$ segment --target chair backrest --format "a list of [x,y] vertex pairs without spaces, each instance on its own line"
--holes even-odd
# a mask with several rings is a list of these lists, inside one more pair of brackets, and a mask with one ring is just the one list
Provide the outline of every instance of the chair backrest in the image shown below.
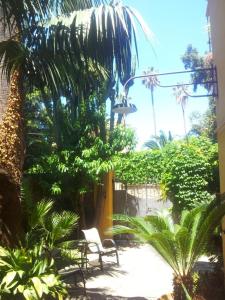
[[[88,245],[89,250],[94,253],[98,252],[98,248],[99,246],[99,250],[102,251],[103,251],[103,248],[101,240],[97,228],[93,227],[93,228],[85,230],[82,230],[82,231],[84,234],[86,240],[89,244]],[[98,246],[98,247],[97,248],[96,243]],[[91,244],[92,243],[94,244]]]

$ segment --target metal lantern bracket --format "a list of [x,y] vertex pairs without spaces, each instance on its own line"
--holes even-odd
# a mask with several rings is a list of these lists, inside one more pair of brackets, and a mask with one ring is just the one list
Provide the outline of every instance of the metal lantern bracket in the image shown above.
[[128,94],[126,88],[128,83],[133,80],[139,78],[143,78],[156,77],[173,75],[191,73],[201,72],[205,72],[210,71],[212,76],[212,80],[200,82],[191,82],[179,84],[166,85],[162,85],[161,86],[159,82],[156,82],[156,86],[158,86],[164,88],[169,88],[187,86],[210,84],[212,85],[212,92],[208,94],[194,95],[192,95],[188,93],[184,90],[184,92],[187,96],[195,98],[204,97],[210,97],[210,96],[214,97],[218,97],[218,88],[217,71],[216,66],[212,66],[211,68],[205,68],[190,70],[172,72],[162,73],[148,74],[144,75],[134,76],[128,79],[124,85],[123,87],[124,91],[124,95]]

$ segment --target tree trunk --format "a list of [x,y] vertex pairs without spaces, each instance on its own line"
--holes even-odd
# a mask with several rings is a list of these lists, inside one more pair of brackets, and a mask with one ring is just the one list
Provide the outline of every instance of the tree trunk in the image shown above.
[[[1,74],[0,81],[0,123],[1,123],[3,115],[4,115],[6,109],[9,90],[7,80],[5,75],[3,74]],[[6,30],[3,25],[4,24],[0,24],[0,42],[1,42],[7,39],[9,36],[8,32],[6,32]],[[3,15],[2,10],[0,7],[0,19],[1,19]],[[1,73],[1,68],[0,71]]]
[[23,102],[21,90],[21,80],[19,71],[15,71],[10,80],[9,89],[9,93],[6,110],[0,125],[0,212],[1,216],[0,241],[2,243],[13,244],[17,242],[22,227],[21,222],[20,186],[21,182],[24,157],[23,126],[22,115],[22,108]]
[[155,88],[151,87],[151,101],[152,107],[153,123],[154,131],[154,135],[157,136],[157,133],[156,120],[155,108],[154,101],[154,89]]

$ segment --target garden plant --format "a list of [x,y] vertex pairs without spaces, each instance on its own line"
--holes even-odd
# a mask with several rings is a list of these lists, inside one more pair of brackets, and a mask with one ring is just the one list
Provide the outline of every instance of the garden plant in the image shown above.
[[27,222],[27,231],[24,240],[20,242],[20,246],[13,249],[8,247],[0,247],[0,277],[1,281],[0,288],[0,299],[25,299],[29,300],[44,299],[63,299],[68,292],[67,287],[58,274],[54,253],[59,248],[62,254],[61,263],[63,266],[63,257],[73,263],[78,259],[79,253],[74,242],[70,240],[70,236],[77,224],[78,217],[71,212],[65,211],[58,213],[53,211],[53,201],[41,201],[36,205],[30,206]]
[[193,297],[195,292],[194,288],[193,269],[197,261],[202,255],[206,253],[208,244],[216,227],[219,226],[221,218],[225,215],[225,204],[218,203],[215,201],[209,204],[201,205],[194,209],[188,211],[184,210],[178,223],[174,223],[172,216],[168,212],[167,214],[151,215],[144,217],[131,217],[124,215],[115,215],[114,220],[120,223],[113,227],[113,234],[119,234],[128,233],[133,235],[142,242],[148,243],[157,251],[173,270],[174,274],[174,278],[173,282],[174,288],[174,300],[186,300],[184,286],[189,295]]

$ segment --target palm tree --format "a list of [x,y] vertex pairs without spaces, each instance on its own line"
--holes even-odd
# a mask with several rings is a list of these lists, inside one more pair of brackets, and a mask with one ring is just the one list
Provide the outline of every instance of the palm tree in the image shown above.
[[187,103],[188,98],[187,91],[187,86],[183,85],[176,86],[178,87],[173,88],[177,103],[181,105],[183,120],[184,130],[185,136],[187,136],[186,121],[185,110]]
[[[115,70],[121,82],[124,83],[130,76],[132,66],[131,62],[132,52],[132,42],[136,42],[134,23],[137,20],[145,31],[147,27],[142,19],[129,8],[118,4],[104,5],[104,0],[65,1],[49,0],[44,1],[20,0],[0,0],[0,8],[2,12],[2,27],[9,35],[8,40],[0,42],[0,58],[2,66],[2,72],[7,76],[9,83],[9,93],[6,110],[0,125],[0,185],[1,207],[1,220],[13,235],[6,237],[13,240],[19,230],[21,221],[20,216],[20,187],[24,155],[22,109],[27,89],[37,88],[41,90],[46,99],[46,86],[52,98],[57,99],[64,95],[65,91],[70,91],[71,95],[84,99],[87,93],[97,88],[99,82]],[[50,15],[58,16],[49,20]]]
[[157,86],[159,82],[157,78],[157,76],[151,76],[155,74],[154,68],[152,67],[142,73],[144,74],[142,75],[152,75],[142,80],[142,82],[145,86],[146,88],[150,89],[151,93],[151,100],[153,116],[154,132],[155,137],[157,133],[156,118],[155,112],[154,97],[154,90],[156,86]]
[[164,131],[160,130],[160,135],[158,136],[151,136],[153,137],[149,140],[145,142],[143,146],[149,149],[161,149],[166,146],[166,145],[172,141],[173,141],[173,138],[170,131],[169,130],[168,138]]
[[225,213],[225,203],[220,204],[210,203],[212,204],[203,205],[190,211],[183,211],[180,222],[181,223],[175,224],[170,214],[160,214],[155,216],[137,217],[131,217],[123,215],[115,215],[113,219],[122,224],[113,226],[113,233],[116,234],[128,233],[133,235],[140,240],[149,244],[155,249],[174,271],[174,300],[187,300],[182,286],[183,284],[190,295],[193,295],[193,280],[192,275],[193,267],[196,262],[205,252],[213,232],[220,222]]
[[42,200],[34,206],[29,209],[28,220],[28,230],[26,234],[26,248],[32,248],[36,244],[44,243],[48,250],[53,250],[56,248],[62,248],[67,251],[69,247],[73,242],[67,240],[77,225],[79,217],[75,214],[69,211],[64,211],[60,213],[52,212],[53,208],[53,201],[46,201]]

